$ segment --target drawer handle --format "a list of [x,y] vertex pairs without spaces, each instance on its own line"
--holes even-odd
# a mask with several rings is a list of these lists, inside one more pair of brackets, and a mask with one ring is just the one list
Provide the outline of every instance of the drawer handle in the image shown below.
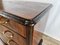
[[0,24],[5,24],[9,22],[9,20],[3,17],[1,17],[0,20]]
[[[3,34],[6,35],[5,34],[9,36],[5,36],[7,37],[13,38],[14,36],[14,34],[10,31],[6,30],[8,31],[4,31]],[[12,35],[9,35],[10,33]],[[7,33],[8,34],[6,34],[6,33]]]
[[14,40],[10,40],[6,43],[9,45],[11,45],[13,44],[10,44],[11,42],[15,44],[14,45],[18,45]]

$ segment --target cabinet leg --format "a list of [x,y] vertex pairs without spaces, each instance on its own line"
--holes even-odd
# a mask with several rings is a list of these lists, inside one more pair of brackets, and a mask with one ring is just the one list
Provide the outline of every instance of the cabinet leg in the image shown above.
[[42,45],[43,41],[43,39],[41,39],[38,45]]

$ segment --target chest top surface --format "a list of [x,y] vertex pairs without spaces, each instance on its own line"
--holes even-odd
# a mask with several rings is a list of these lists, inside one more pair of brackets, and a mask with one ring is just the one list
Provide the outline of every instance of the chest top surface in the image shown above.
[[0,15],[17,21],[20,23],[21,21],[24,25],[25,21],[25,20],[29,20],[29,24],[32,22],[30,21],[37,23],[39,20],[43,15],[40,14],[45,11],[46,12],[45,10],[49,7],[51,6],[51,4],[45,3],[36,2],[26,1],[3,1],[2,6],[3,7],[2,11],[0,11],[1,12],[3,13],[0,13]]
[[3,3],[4,9],[6,12],[17,15],[18,16],[23,18],[30,19],[30,20],[34,18],[35,17],[45,9],[50,5],[48,4],[36,2],[32,2],[24,1],[4,1]]

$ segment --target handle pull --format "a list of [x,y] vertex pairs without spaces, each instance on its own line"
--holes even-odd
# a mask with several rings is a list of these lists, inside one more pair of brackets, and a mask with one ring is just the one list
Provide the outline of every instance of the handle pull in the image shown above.
[[8,19],[1,16],[0,17],[0,24],[5,24],[9,22],[9,20]]
[[14,35],[11,31],[7,30],[3,32],[4,35],[9,38],[13,38],[14,36]]
[[6,43],[9,45],[18,45],[14,40],[10,40]]

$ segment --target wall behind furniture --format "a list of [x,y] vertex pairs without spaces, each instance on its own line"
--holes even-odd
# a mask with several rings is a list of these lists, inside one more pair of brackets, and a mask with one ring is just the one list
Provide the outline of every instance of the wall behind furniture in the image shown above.
[[9,1],[31,1],[38,2],[49,3],[53,4],[53,7],[50,9],[51,10],[43,15],[48,15],[48,19],[46,24],[46,21],[47,17],[45,16],[41,19],[42,20],[38,22],[40,23],[36,24],[35,29],[36,30],[45,34],[55,39],[60,41],[60,0],[6,0]]

